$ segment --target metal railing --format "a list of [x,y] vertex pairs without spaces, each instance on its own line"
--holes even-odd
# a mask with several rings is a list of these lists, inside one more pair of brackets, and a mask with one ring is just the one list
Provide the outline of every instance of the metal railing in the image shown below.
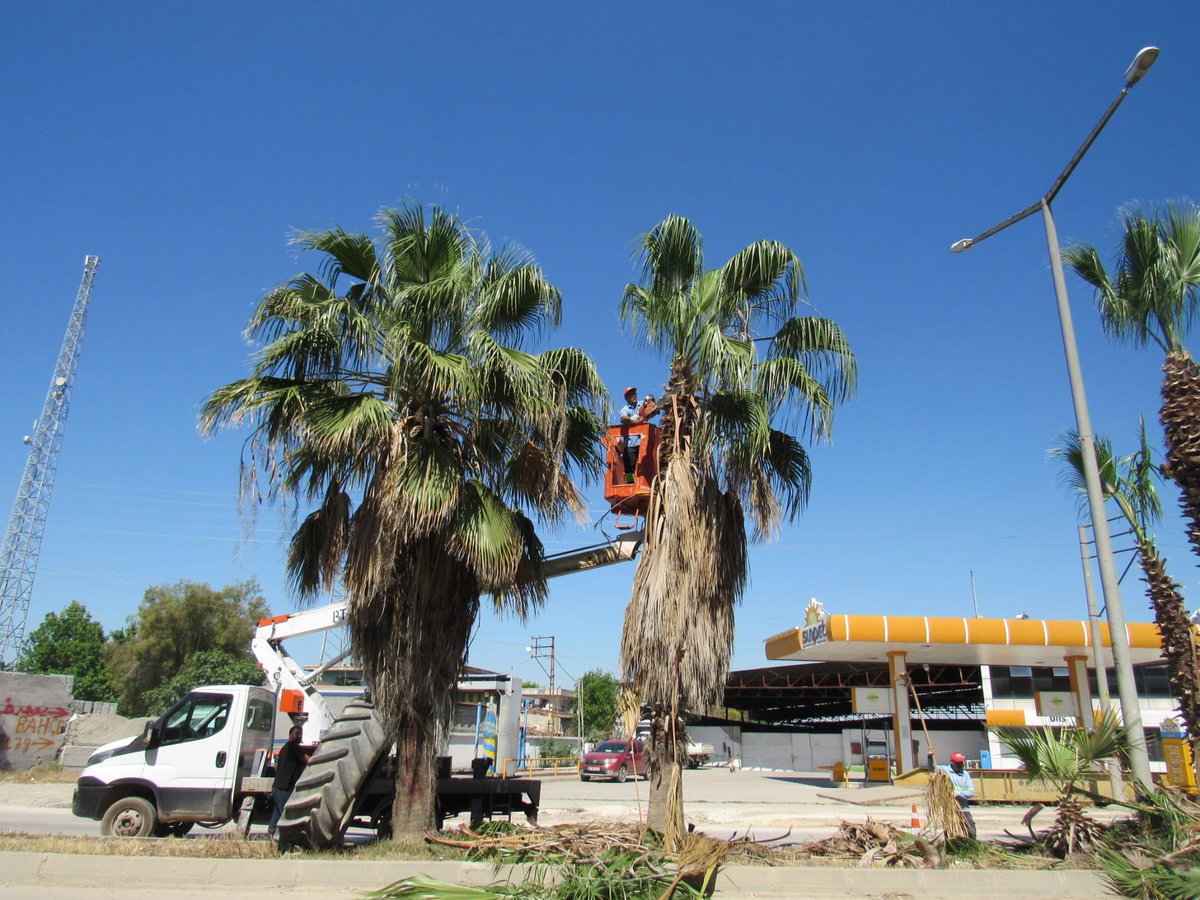
[[579,770],[579,759],[574,757],[519,757],[504,759],[501,769],[501,778],[508,778],[511,770],[514,774],[523,770],[532,776],[536,770],[545,774],[547,769],[552,777],[556,777],[561,774],[568,775],[577,775]]

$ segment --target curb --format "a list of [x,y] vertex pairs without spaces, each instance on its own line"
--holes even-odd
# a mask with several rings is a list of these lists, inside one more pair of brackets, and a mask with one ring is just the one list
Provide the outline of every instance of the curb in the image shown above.
[[[407,876],[420,874],[457,884],[481,887],[505,881],[525,882],[530,873],[529,865],[493,866],[489,864],[446,861],[385,861],[214,859],[190,857],[130,857],[14,852],[0,854],[0,886],[53,886],[126,885],[133,894],[138,888],[263,891],[287,889],[357,891],[375,890]],[[720,869],[716,895],[730,897],[809,897],[882,896],[1034,898],[1098,898],[1108,893],[1097,872],[1080,870],[950,870],[735,866]]]

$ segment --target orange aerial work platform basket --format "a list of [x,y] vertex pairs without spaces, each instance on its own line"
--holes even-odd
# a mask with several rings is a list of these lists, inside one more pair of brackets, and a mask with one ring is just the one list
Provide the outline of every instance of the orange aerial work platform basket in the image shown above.
[[[607,429],[603,441],[607,451],[604,496],[617,518],[615,525],[618,529],[634,528],[638,518],[644,516],[649,503],[652,482],[658,471],[658,453],[661,429],[651,423],[631,425],[614,425]],[[632,522],[621,524],[624,515],[632,516]]]

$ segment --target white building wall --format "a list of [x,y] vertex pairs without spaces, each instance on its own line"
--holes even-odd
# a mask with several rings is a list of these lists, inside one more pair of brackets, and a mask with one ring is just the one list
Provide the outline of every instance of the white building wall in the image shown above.
[[786,770],[793,771],[792,735],[788,733],[765,733],[743,732],[742,741],[742,767]]

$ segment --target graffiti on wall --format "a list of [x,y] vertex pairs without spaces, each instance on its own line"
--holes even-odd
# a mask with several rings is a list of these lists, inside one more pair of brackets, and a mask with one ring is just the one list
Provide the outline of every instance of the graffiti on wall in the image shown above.
[[69,681],[60,677],[0,673],[0,741],[0,769],[24,769],[51,762],[56,758],[66,738],[67,725],[71,717]]

